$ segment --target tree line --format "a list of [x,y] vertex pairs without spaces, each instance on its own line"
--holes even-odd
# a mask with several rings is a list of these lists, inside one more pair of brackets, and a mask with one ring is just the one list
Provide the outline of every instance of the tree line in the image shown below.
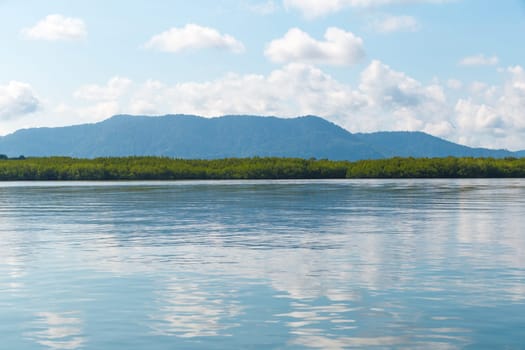
[[354,162],[311,159],[264,157],[203,160],[176,159],[161,157],[126,157],[79,159],[66,157],[28,158],[0,158],[0,181],[29,180],[172,180],[211,179],[331,179],[354,178],[486,178],[525,177],[525,158],[457,158],[453,157],[441,158],[396,158],[373,160],[363,160]]

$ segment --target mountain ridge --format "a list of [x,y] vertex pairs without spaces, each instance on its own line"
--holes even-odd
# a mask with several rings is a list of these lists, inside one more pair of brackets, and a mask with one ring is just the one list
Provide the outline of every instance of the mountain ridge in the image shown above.
[[395,156],[408,157],[444,157],[448,156],[495,157],[520,157],[525,155],[525,151],[514,152],[464,146],[421,132],[392,132],[354,133],[322,118],[310,115],[293,118],[280,118],[272,116],[229,115],[221,117],[207,118],[194,115],[181,114],[158,116],[136,116],[121,114],[96,123],[57,127],[46,127],[22,129],[0,138],[0,154],[11,156],[67,156],[79,158],[87,158],[121,156],[163,156],[175,158],[196,159],[237,158],[244,157],[265,156],[349,160],[390,158]]

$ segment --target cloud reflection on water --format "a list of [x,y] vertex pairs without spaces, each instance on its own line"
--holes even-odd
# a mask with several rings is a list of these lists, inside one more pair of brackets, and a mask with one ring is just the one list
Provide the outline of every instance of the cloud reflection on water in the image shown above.
[[[289,311],[277,311],[271,320],[283,325],[292,337],[290,343],[299,346],[325,348],[413,346],[435,348],[459,348],[469,343],[473,333],[466,327],[455,327],[463,321],[455,314],[454,306],[486,306],[502,300],[525,300],[525,239],[520,230],[524,226],[522,197],[525,191],[522,181],[509,190],[506,182],[494,187],[449,180],[441,182],[350,182],[345,185],[330,185],[326,191],[314,189],[254,186],[235,187],[198,185],[190,188],[163,186],[131,191],[125,188],[65,191],[57,201],[53,197],[55,189],[49,190],[51,197],[40,197],[42,207],[55,205],[54,215],[44,225],[53,251],[40,251],[37,258],[55,265],[73,264],[85,271],[92,271],[91,279],[101,272],[116,276],[146,276],[154,280],[154,311],[147,311],[151,322],[147,326],[159,335],[184,338],[225,336],[231,334],[251,306],[240,303],[236,289],[251,280],[270,286],[276,297],[286,301]],[[3,268],[13,279],[30,264],[19,252],[27,248],[27,242],[12,235],[8,245],[0,243],[0,250],[7,258]],[[51,344],[61,334],[73,341],[83,341],[79,333],[62,333],[59,326],[40,333],[38,340]],[[25,225],[23,219],[4,214],[15,232]],[[232,287],[229,291],[213,286],[213,280]],[[53,319],[40,315],[41,320]]]
[[36,313],[36,318],[35,325],[37,329],[28,336],[40,345],[48,349],[57,350],[74,350],[82,348],[85,343],[85,339],[82,333],[82,321],[79,316],[79,312],[67,312],[63,313],[47,312]]
[[151,326],[155,334],[187,338],[198,337],[227,336],[224,331],[240,325],[233,320],[243,312],[238,301],[231,300],[231,295],[205,286],[198,285],[206,282],[187,279],[172,278],[166,283],[166,288],[158,292],[156,302],[160,305],[159,310],[150,316],[153,322]]
[[11,293],[18,293],[23,289],[24,285],[23,278],[27,275],[26,266],[27,253],[24,255],[25,237],[20,237],[17,233],[17,225],[16,221],[12,222],[7,214],[2,215],[6,204],[0,202],[0,270],[0,291],[8,291]]

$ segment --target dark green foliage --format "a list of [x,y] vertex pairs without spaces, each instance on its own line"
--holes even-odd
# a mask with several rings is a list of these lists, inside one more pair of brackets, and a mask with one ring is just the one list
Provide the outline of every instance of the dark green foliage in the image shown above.
[[190,160],[153,157],[137,157],[78,159],[66,157],[38,158],[21,158],[15,159],[0,158],[0,180],[177,180],[200,179],[314,179],[357,178],[477,178],[500,177],[525,177],[525,158],[506,158],[502,159],[486,158],[396,158],[353,162],[292,158],[230,158],[214,160]]
[[351,164],[347,172],[347,178],[489,178],[512,177],[525,177],[525,158],[515,158],[509,157],[501,159],[489,158],[474,158],[470,157],[462,158],[449,157],[445,158],[401,158],[397,157],[389,159],[360,161]]
[[341,162],[322,160],[307,160],[295,158],[252,158],[238,159],[232,158],[217,160],[190,160],[150,157],[99,158],[93,159],[77,159],[65,157],[54,157],[50,158],[29,158],[17,160],[0,160],[0,180],[169,180],[198,179],[289,179],[312,178],[345,178],[349,162]]

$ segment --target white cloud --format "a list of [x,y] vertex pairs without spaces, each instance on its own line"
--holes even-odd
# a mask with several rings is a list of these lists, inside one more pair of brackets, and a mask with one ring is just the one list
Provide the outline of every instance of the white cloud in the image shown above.
[[38,110],[40,106],[40,101],[36,96],[31,86],[28,84],[16,81],[11,81],[6,85],[0,85],[0,120],[8,120],[32,113]]
[[275,70],[267,76],[251,74],[247,75],[230,74],[221,79],[209,82],[199,83],[190,82],[169,86],[163,86],[159,83],[151,84],[140,91],[140,97],[133,100],[149,101],[149,104],[141,103],[149,108],[156,106],[156,111],[171,111],[179,113],[197,114],[207,116],[213,116],[227,114],[249,114],[291,116],[306,114],[336,115],[340,109],[355,110],[362,101],[349,87],[337,81],[317,68],[303,64],[290,64],[282,68]]
[[508,120],[514,128],[521,131],[525,131],[525,69],[520,66],[516,66],[507,68],[507,79],[500,97],[498,100],[498,107],[502,115],[506,116]]
[[144,45],[147,48],[168,52],[177,52],[194,49],[199,49],[212,48],[231,51],[235,53],[242,53],[245,49],[243,44],[232,36],[227,34],[222,34],[215,29],[194,24],[188,24],[181,28],[172,28],[154,36]]
[[372,27],[377,31],[381,33],[388,33],[400,31],[415,31],[419,30],[420,26],[418,22],[414,17],[410,16],[393,16],[389,15],[377,20],[372,23]]
[[21,33],[24,37],[28,39],[53,41],[62,40],[79,40],[84,38],[87,36],[87,32],[85,24],[83,20],[78,18],[65,17],[65,16],[58,14],[53,14],[47,16],[38,22],[32,27],[23,29]]
[[420,82],[406,75],[405,73],[396,71],[378,60],[374,60],[363,72],[361,75],[360,89],[378,103],[384,106],[388,106],[392,107],[401,106],[408,107],[422,105],[427,99],[441,103],[445,103],[445,97],[441,87],[438,85],[423,86]]
[[271,61],[278,63],[295,62],[329,64],[342,66],[355,64],[361,60],[365,55],[363,47],[363,40],[352,33],[335,27],[331,27],[326,30],[324,37],[326,41],[319,41],[311,37],[306,33],[297,28],[292,28],[286,33],[284,37],[271,41],[266,47],[265,54]]
[[[522,66],[509,67],[504,73],[506,78],[502,87],[489,87],[485,85],[482,92],[458,100],[455,107],[458,123],[461,128],[461,139],[465,142],[474,145],[500,148],[504,147],[512,149],[525,148],[524,142],[525,136],[525,71]],[[476,82],[478,88],[482,87],[482,83]]]
[[458,115],[458,126],[466,130],[477,130],[477,132],[483,131],[491,133],[495,132],[497,129],[501,129],[505,123],[502,117],[495,108],[482,104],[476,104],[470,99],[466,100],[464,99],[460,99],[455,106],[456,111]]
[[361,73],[360,91],[370,99],[368,114],[374,116],[368,126],[372,129],[393,130],[422,130],[440,136],[449,136],[453,128],[452,123],[446,118],[450,114],[443,88],[437,84],[425,85],[401,72],[396,71],[379,61],[375,60]]
[[496,56],[488,57],[482,54],[477,54],[479,55],[469,56],[464,58],[460,60],[459,64],[465,66],[478,66],[497,65],[499,62],[499,58]]
[[387,5],[391,5],[413,3],[441,3],[450,1],[452,0],[283,0],[284,6],[287,9],[294,9],[299,11],[307,18],[313,18],[323,16],[332,13],[334,13],[349,7],[370,7]]

